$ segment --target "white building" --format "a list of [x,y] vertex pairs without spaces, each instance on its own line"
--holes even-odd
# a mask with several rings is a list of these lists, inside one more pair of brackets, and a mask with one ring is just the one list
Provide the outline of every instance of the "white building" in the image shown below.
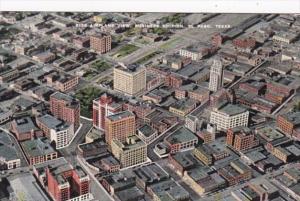
[[60,127],[55,128],[50,130],[50,137],[51,141],[55,141],[56,143],[56,148],[59,149],[64,147],[68,145],[72,139],[74,135],[74,127],[73,125],[69,125],[65,124]]
[[218,108],[215,108],[211,111],[210,122],[217,125],[217,129],[220,130],[227,130],[227,129],[236,127],[241,126],[248,126],[249,111],[248,111],[244,108],[240,107],[236,105],[229,104],[225,104]]
[[181,56],[190,58],[195,61],[200,60],[202,58],[202,54],[200,52],[194,51],[187,49],[180,49],[179,53],[180,55]]
[[48,114],[45,115],[37,118],[36,121],[39,127],[45,134],[51,141],[55,141],[56,145],[56,149],[59,149],[64,147],[68,145],[73,138],[74,134],[75,134],[74,129],[74,124],[70,124],[61,120],[60,120],[53,116]]
[[210,90],[215,92],[219,89],[222,88],[223,84],[223,66],[221,60],[214,60],[210,70],[209,91]]

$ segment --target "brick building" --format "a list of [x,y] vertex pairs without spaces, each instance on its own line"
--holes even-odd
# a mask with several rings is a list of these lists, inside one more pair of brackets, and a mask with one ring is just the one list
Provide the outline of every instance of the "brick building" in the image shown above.
[[236,38],[238,39],[234,39],[232,42],[235,48],[236,47],[238,49],[243,50],[247,50],[251,51],[254,47],[255,49],[256,44],[256,40],[252,38]]
[[39,138],[32,140],[28,140],[21,143],[21,145],[25,153],[26,157],[29,162],[30,165],[34,165],[40,163],[42,163],[49,160],[56,159],[58,155],[56,151],[52,148],[50,144],[50,140],[47,139],[49,138]]
[[254,135],[248,127],[242,127],[239,127],[228,129],[227,132],[226,144],[232,147],[238,151],[242,151],[250,149],[255,146],[259,144],[258,140],[256,140]]
[[76,132],[80,125],[80,105],[79,101],[66,94],[64,94],[60,92],[56,92],[50,96],[50,109],[52,114],[59,119],[63,120],[71,124],[74,124],[74,132],[75,130]]
[[105,139],[108,144],[111,145],[113,139],[117,139],[122,142],[125,142],[127,137],[134,135],[136,130],[135,129],[135,115],[132,113],[128,111],[123,111],[106,117],[105,124]]
[[112,40],[111,36],[106,34],[99,34],[101,35],[90,36],[90,48],[102,54],[107,52],[111,50],[111,46]]
[[164,141],[170,149],[170,153],[174,153],[188,149],[193,148],[198,142],[198,137],[191,132],[191,131],[184,127],[181,127],[175,131],[169,136],[164,139]]
[[94,100],[93,101],[93,126],[98,129],[103,130],[105,129],[105,121],[106,117],[122,111],[122,105],[114,101],[112,96],[106,95],[108,94],[103,94],[98,98]]
[[235,160],[235,161],[230,162],[230,164],[218,170],[218,174],[221,176],[228,182],[229,186],[232,186],[238,184],[247,180],[251,179],[252,175],[251,169],[240,161],[239,160]]
[[53,72],[46,75],[45,78],[47,82],[47,84],[62,92],[68,91],[71,89],[72,89],[78,85],[79,81],[79,77],[56,71],[53,71]]
[[32,119],[28,116],[24,117],[21,117],[13,120],[10,124],[10,129],[12,133],[14,133],[18,141],[22,141],[34,139],[32,138],[36,137],[42,137],[43,135],[43,131],[38,128],[34,123]]
[[300,112],[293,112],[295,113],[290,113],[278,115],[277,117],[276,124],[279,129],[287,135],[292,136],[296,134],[297,132],[297,128],[299,128],[300,126]]
[[90,189],[90,179],[88,175],[84,172],[82,168],[78,166],[74,167],[69,164],[64,158],[60,158],[54,160],[39,164],[34,166],[33,170],[35,174],[41,183],[43,187],[47,190],[49,194],[54,201],[79,200],[91,200]]

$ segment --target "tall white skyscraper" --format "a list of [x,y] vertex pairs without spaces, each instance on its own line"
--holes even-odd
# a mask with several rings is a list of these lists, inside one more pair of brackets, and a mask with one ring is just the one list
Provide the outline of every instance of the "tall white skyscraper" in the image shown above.
[[213,65],[211,66],[210,73],[209,90],[214,91],[214,92],[221,88],[223,85],[223,68],[222,61],[220,59],[216,59],[213,61]]

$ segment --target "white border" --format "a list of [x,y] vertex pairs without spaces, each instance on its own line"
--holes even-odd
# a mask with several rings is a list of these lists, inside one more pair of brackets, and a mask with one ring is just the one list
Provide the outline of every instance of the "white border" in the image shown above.
[[97,12],[182,12],[195,13],[199,12],[222,13],[300,13],[300,0],[0,0],[0,11],[77,11],[86,12],[90,11]]

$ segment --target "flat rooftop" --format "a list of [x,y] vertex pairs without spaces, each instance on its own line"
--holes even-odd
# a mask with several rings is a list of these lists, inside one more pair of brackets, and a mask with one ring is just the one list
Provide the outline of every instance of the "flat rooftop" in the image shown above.
[[233,104],[228,103],[226,104],[225,104],[218,108],[219,111],[226,114],[230,116],[240,114],[247,111],[247,109],[237,105],[233,105]]
[[155,129],[154,129],[148,124],[144,124],[143,126],[138,129],[144,136],[148,137],[155,133],[156,132]]
[[283,114],[282,116],[287,119],[287,120],[295,125],[299,125],[300,123],[300,112],[293,112],[291,113]]
[[21,133],[25,133],[30,132],[33,130],[38,130],[38,129],[33,122],[33,120],[28,116],[24,117],[21,117],[17,119],[15,119],[16,128],[17,132]]
[[47,114],[41,117],[37,117],[39,118],[37,119],[49,128],[56,130],[62,130],[67,128],[70,126],[67,123],[62,121],[51,115]]
[[194,106],[198,101],[197,101],[193,99],[184,99],[182,100],[176,101],[175,103],[171,105],[171,107],[176,109],[181,110],[189,109],[189,108]]
[[125,151],[138,148],[139,147],[146,146],[146,145],[138,136],[134,135],[135,136],[131,136],[127,138],[126,142],[122,143],[122,142],[116,139],[115,139],[112,141],[124,150],[122,151]]
[[49,199],[42,190],[37,183],[36,179],[29,173],[24,173],[22,174],[16,174],[7,178],[13,191],[16,192],[22,192],[22,196],[23,200],[45,201],[50,201]]
[[56,92],[50,96],[53,97],[59,100],[62,100],[69,103],[77,102],[78,101],[74,98],[68,95],[61,92]]
[[267,158],[264,154],[258,151],[251,151],[253,152],[249,152],[245,154],[249,159],[256,163],[257,162]]
[[119,65],[114,68],[120,70],[121,70],[125,72],[131,73],[135,73],[140,71],[144,68],[140,68],[140,67],[139,65],[131,64],[130,65],[124,66]]
[[256,133],[257,133],[262,137],[269,142],[272,141],[279,139],[284,137],[284,134],[283,134],[278,131],[272,126],[266,125],[268,126],[266,126],[259,128],[256,129]]
[[50,139],[49,141],[48,138],[39,138],[32,140],[28,140],[21,143],[22,147],[23,147],[26,154],[30,157],[34,157],[46,155],[51,154],[57,152],[51,147],[50,143]]
[[181,200],[182,197],[189,197],[189,193],[181,186],[174,181],[172,180],[165,180],[167,181],[163,181],[156,184],[151,185],[149,188],[162,200]]
[[287,149],[289,152],[298,157],[299,155],[300,157],[300,151],[299,147],[298,147],[294,145],[291,145],[284,148]]
[[174,144],[188,142],[193,140],[197,140],[198,138],[195,134],[188,129],[184,127],[181,127],[175,131],[169,136],[165,139],[171,144]]
[[123,119],[129,117],[135,117],[135,116],[132,112],[128,111],[124,111],[111,115],[110,115],[106,117],[112,121],[115,121]]
[[191,152],[192,151],[186,151],[184,152],[178,152],[173,155],[172,154],[172,158],[174,158],[181,166],[186,168],[189,167],[199,164],[199,162]]
[[152,164],[144,166],[134,169],[133,171],[136,176],[144,182],[149,184],[152,183],[158,182],[165,179],[169,178],[169,176],[166,171],[161,168],[161,167],[154,163],[150,163]]
[[14,143],[10,137],[9,134],[2,131],[0,131],[0,157],[5,158],[6,161],[18,159],[20,158],[18,154],[18,150],[15,148]]

